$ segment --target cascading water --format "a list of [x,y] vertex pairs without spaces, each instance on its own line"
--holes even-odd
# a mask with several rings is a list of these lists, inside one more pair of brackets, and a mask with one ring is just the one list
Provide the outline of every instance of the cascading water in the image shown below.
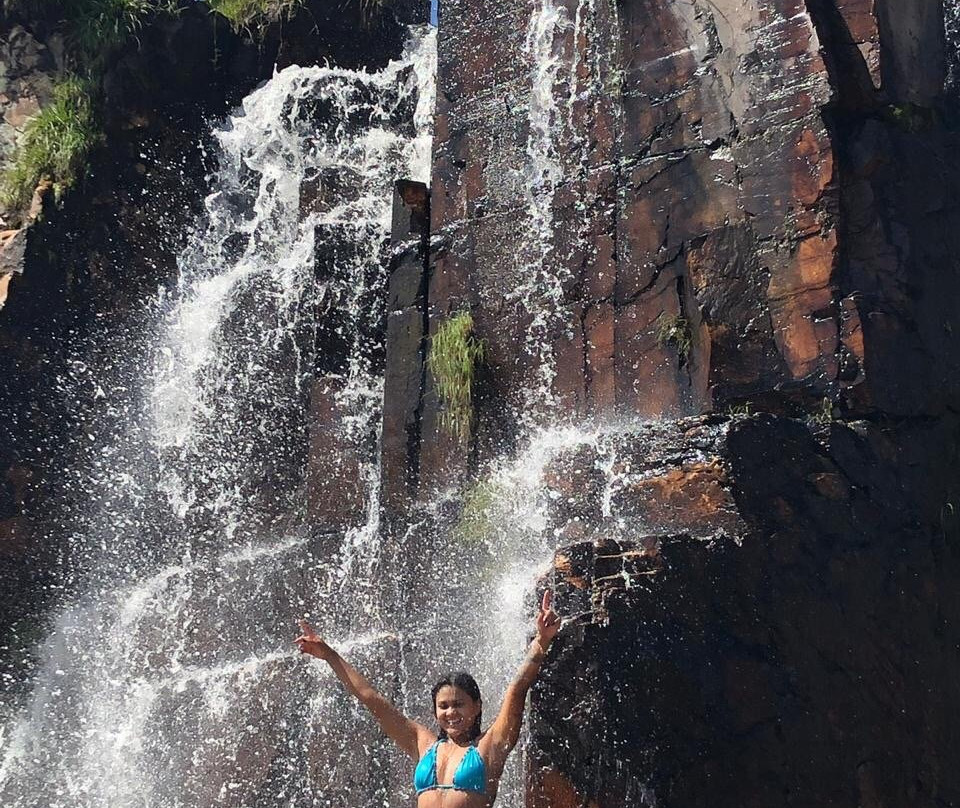
[[[375,75],[329,68],[287,68],[254,93],[216,135],[221,152],[205,219],[180,260],[181,277],[161,330],[151,390],[129,428],[152,442],[159,469],[155,487],[167,511],[159,532],[128,530],[122,541],[84,537],[82,567],[91,571],[84,591],[55,621],[28,704],[4,726],[0,738],[0,803],[21,808],[235,806],[382,805],[389,802],[390,781],[358,749],[370,727],[358,731],[356,709],[317,666],[304,665],[290,649],[294,618],[313,607],[322,630],[360,663],[389,655],[389,639],[368,620],[376,605],[362,601],[371,588],[350,580],[352,555],[375,552],[376,451],[367,452],[370,525],[342,534],[342,564],[322,563],[300,525],[308,379],[325,358],[313,355],[324,311],[336,310],[342,429],[375,447],[381,390],[369,320],[378,318],[394,179],[427,177],[435,49],[432,32],[421,35],[402,59]],[[119,466],[93,476],[107,487],[145,486]],[[130,519],[108,505],[124,499],[93,490],[89,501],[107,503],[99,522]],[[314,274],[314,253],[335,255],[324,277]],[[161,565],[141,547],[162,544]]]
[[[419,610],[400,637],[407,671],[420,677],[403,690],[408,713],[422,709],[424,677],[428,682],[446,670],[462,669],[474,672],[484,691],[485,719],[489,720],[520,663],[532,630],[530,595],[538,576],[548,574],[557,546],[570,542],[591,537],[594,531],[608,539],[634,539],[648,528],[652,534],[660,527],[645,524],[635,515],[625,521],[612,502],[648,470],[631,470],[629,456],[622,457],[622,447],[657,438],[657,430],[624,424],[616,428],[583,430],[571,426],[533,431],[517,456],[502,458],[488,466],[481,480],[467,490],[461,507],[456,507],[453,494],[437,500],[423,515],[423,523],[411,525],[403,544],[417,548],[420,561],[409,570],[420,593],[431,593],[431,603]],[[497,802],[498,808],[521,808],[525,803],[525,780],[522,748],[508,760]],[[591,495],[601,504],[595,523],[574,525],[564,516],[592,486]],[[590,602],[559,603],[557,607],[565,621],[594,618]],[[448,508],[454,512],[453,529],[438,531],[435,523],[450,524]],[[558,479],[572,469],[573,479]]]
[[[528,317],[525,348],[534,368],[532,383],[526,388],[522,417],[529,429],[539,426],[538,413],[556,411],[557,401],[553,386],[557,371],[555,344],[569,335],[572,314],[566,295],[572,279],[570,255],[558,249],[555,203],[561,186],[583,185],[591,164],[592,137],[584,133],[584,121],[598,117],[598,104],[611,104],[604,82],[610,80],[612,36],[601,29],[599,0],[578,0],[573,10],[552,0],[537,0],[533,7],[525,42],[525,52],[531,64],[527,138],[524,172],[528,226],[519,248],[518,282],[508,297],[518,302]],[[564,234],[568,245],[590,246],[590,216],[576,215],[563,226],[576,232]],[[594,202],[583,188],[576,192],[579,212]],[[603,10],[615,18],[615,5]]]
[[947,57],[948,73],[946,85],[948,90],[954,99],[960,97],[960,6],[955,2],[945,2],[943,6],[944,10],[945,38],[947,50]]
[[528,28],[525,49],[532,66],[526,156],[527,217],[531,226],[520,247],[520,282],[509,296],[521,304],[530,319],[526,337],[526,351],[534,360],[537,380],[526,392],[527,412],[534,412],[543,406],[553,404],[552,385],[556,370],[550,339],[562,300],[562,277],[551,258],[554,247],[553,200],[563,172],[555,146],[556,131],[559,123],[555,87],[563,62],[562,55],[558,54],[556,41],[569,25],[565,7],[556,5],[552,0],[541,0],[535,6]]
[[[462,507],[457,507],[455,492],[437,499],[424,513],[422,522],[411,525],[401,544],[415,548],[419,558],[408,569],[418,593],[429,593],[430,599],[408,620],[400,638],[407,672],[419,678],[402,690],[407,714],[423,711],[423,681],[432,681],[448,670],[472,671],[482,688],[485,725],[493,719],[507,687],[519,667],[533,630],[531,594],[538,577],[548,572],[557,541],[548,524],[550,497],[544,474],[555,457],[580,444],[595,442],[596,435],[570,428],[534,432],[518,456],[502,458],[487,468],[482,480],[466,491]],[[525,803],[523,742],[508,760],[497,799],[497,808],[521,808]]]

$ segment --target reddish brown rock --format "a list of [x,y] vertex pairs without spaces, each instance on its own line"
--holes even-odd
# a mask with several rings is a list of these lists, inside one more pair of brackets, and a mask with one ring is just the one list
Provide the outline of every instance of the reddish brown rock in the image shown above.
[[0,285],[0,308],[2,308],[7,296],[11,279],[14,274],[22,273],[26,252],[28,233],[24,227],[16,230],[8,230],[0,234]]
[[0,307],[1,309],[6,301],[10,282],[13,276],[13,273],[6,273],[1,275],[0,276]]
[[[942,19],[935,4],[858,0],[668,2],[558,3],[563,23],[553,33],[555,111],[542,167],[556,179],[531,200],[530,153],[545,146],[528,120],[532,74],[526,24],[538,8],[511,2],[488,14],[479,5],[450,0],[440,21],[440,86],[432,227],[440,242],[430,289],[430,320],[469,305],[489,346],[472,465],[511,448],[517,421],[656,419],[728,407],[814,416],[808,421],[761,417],[657,423],[562,454],[547,470],[548,529],[565,544],[555,558],[559,605],[570,618],[533,697],[531,804],[717,806],[950,804],[960,799],[960,781],[940,766],[957,712],[955,635],[941,615],[957,613],[956,599],[943,594],[957,563],[944,538],[956,529],[954,467],[960,359],[951,341],[958,328],[955,258],[960,252],[956,135],[944,124]],[[458,476],[468,460],[448,449],[428,455],[435,479],[448,460]],[[873,422],[843,423],[865,413]]]
[[736,520],[736,510],[726,472],[719,458],[713,458],[706,462],[692,464],[669,470],[664,474],[625,482],[622,489],[616,495],[613,505],[619,513],[632,512],[646,524],[653,525],[665,532],[675,532],[684,529],[707,535],[716,530],[726,530],[733,534],[742,527]]
[[723,456],[725,423],[696,418],[687,420],[639,426],[623,435],[603,435],[597,440],[562,453],[544,469],[543,483],[549,496],[548,526],[575,541],[571,526],[578,526],[584,537],[599,542],[615,540],[639,543],[651,551],[657,544],[643,545],[643,536],[685,533],[700,539],[740,541],[746,529],[735,503],[735,488]]
[[529,772],[527,780],[527,794],[525,803],[528,808],[600,808],[595,801],[584,802],[567,778],[557,771],[546,768]]
[[877,0],[841,0],[835,4],[849,32],[851,44],[856,47],[869,75],[874,88],[879,89],[882,84],[880,57],[881,52],[877,8]]
[[[492,407],[530,413],[516,391],[531,389],[544,363],[555,363],[549,396],[538,405],[547,420],[551,412],[603,418],[615,413],[651,417],[699,412],[725,400],[784,389],[799,382],[818,400],[838,380],[841,330],[853,345],[850,312],[841,317],[835,271],[839,247],[830,212],[836,207],[834,149],[822,112],[832,93],[813,23],[800,5],[760,2],[704,6],[631,2],[613,12],[606,2],[580,17],[574,3],[560,7],[569,23],[556,29],[553,52],[560,65],[552,93],[560,111],[569,98],[571,118],[556,118],[548,153],[564,174],[546,201],[550,231],[543,258],[530,262],[531,208],[524,179],[532,133],[526,120],[532,74],[524,38],[529,9],[513,2],[488,16],[453,4],[442,17],[440,36],[440,103],[437,132],[432,230],[449,233],[454,244],[457,266],[455,283],[439,278],[431,284],[431,309],[440,312],[467,301],[494,316],[477,315],[480,334],[491,343]],[[691,333],[683,354],[657,343],[655,322],[664,317],[683,319]],[[542,272],[541,291],[557,280],[563,299],[546,296],[524,303],[511,295],[531,273]],[[726,294],[716,275],[744,285],[747,297]],[[845,367],[848,385],[862,381],[862,372]],[[524,312],[531,303],[540,320]]]
[[610,303],[601,302],[586,311],[583,326],[586,349],[586,360],[587,410],[591,416],[614,411],[616,400],[615,353],[615,309]]
[[[921,387],[894,377],[887,346],[906,336],[910,316],[885,288],[876,306],[864,295],[860,255],[868,244],[878,250],[886,240],[882,214],[872,214],[850,193],[849,168],[838,163],[839,140],[848,138],[830,119],[832,108],[877,110],[885,97],[897,104],[930,104],[942,85],[943,62],[935,12],[917,3],[893,8],[870,0],[828,4],[773,3],[654,4],[636,1],[612,10],[600,2],[588,21],[571,2],[559,7],[568,22],[555,33],[553,54],[560,65],[552,92],[559,109],[569,102],[571,118],[556,118],[549,153],[563,176],[548,201],[551,227],[541,286],[558,278],[564,299],[539,298],[532,303],[549,319],[540,353],[527,349],[533,320],[511,295],[529,268],[522,222],[531,218],[524,175],[530,134],[526,119],[532,73],[524,37],[528,11],[513,2],[490,15],[454,4],[441,22],[440,80],[443,91],[438,121],[433,230],[455,233],[459,279],[450,298],[439,284],[430,297],[439,311],[467,300],[494,315],[487,321],[479,314],[480,332],[492,345],[491,407],[529,412],[517,391],[531,387],[543,362],[559,362],[541,412],[590,417],[692,413],[751,397],[811,409],[825,396],[845,395],[847,407],[902,407],[903,392]],[[692,324],[689,358],[658,352],[649,325],[664,312]],[[905,256],[886,250],[871,261],[889,278],[903,274]],[[875,215],[868,232],[852,226],[853,216]],[[587,334],[585,361],[572,361],[582,334]],[[919,58],[916,43],[925,37],[933,46]],[[901,120],[914,114],[909,107],[896,107]],[[588,337],[603,322],[596,344]],[[881,150],[871,165],[884,165]]]

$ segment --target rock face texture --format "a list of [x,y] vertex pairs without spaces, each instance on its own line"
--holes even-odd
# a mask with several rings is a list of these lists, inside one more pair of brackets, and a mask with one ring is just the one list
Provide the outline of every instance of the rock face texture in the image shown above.
[[[545,472],[546,528],[558,545],[550,579],[566,624],[532,697],[527,804],[536,808],[856,806],[933,808],[960,804],[957,770],[960,525],[960,352],[957,348],[960,236],[956,6],[931,0],[442,0],[433,187],[398,184],[386,300],[370,300],[369,365],[386,371],[383,434],[338,444],[336,404],[345,353],[336,310],[317,329],[321,356],[311,391],[306,506],[320,540],[365,519],[360,467],[378,451],[392,594],[399,609],[422,599],[407,542],[430,560],[446,511],[418,526],[409,509],[483,473],[488,459],[511,453],[540,426],[567,421],[601,431],[596,442],[562,453]],[[0,376],[10,381],[0,412],[0,608],[14,629],[3,660],[21,668],[26,617],[55,581],[51,566],[71,519],[52,524],[45,506],[54,497],[69,507],[85,495],[62,470],[115,429],[137,380],[105,397],[85,368],[111,365],[116,349],[108,333],[129,347],[152,336],[136,330],[141,302],[172,274],[184,224],[197,209],[207,165],[196,148],[207,115],[220,113],[280,61],[380,64],[400,47],[398,25],[358,37],[360,4],[343,14],[318,1],[309,5],[310,22],[270,31],[262,49],[229,33],[194,4],[114,57],[106,72],[107,139],[82,190],[4,252],[27,263],[0,318]],[[444,318],[469,309],[486,353],[476,381],[474,440],[467,445],[442,431],[437,386],[423,361]],[[18,77],[56,67],[54,41],[12,18],[3,25],[3,47],[25,54]],[[32,79],[1,103],[12,128],[43,87]],[[269,757],[280,737],[250,766],[270,793]],[[401,19],[425,8],[413,0],[393,5]],[[317,275],[335,271],[334,255],[319,255]]]
[[420,430],[419,416],[425,369],[424,361],[426,314],[426,265],[429,231],[429,191],[424,184],[401,181],[397,186],[394,200],[391,267],[386,308],[387,313],[383,424],[381,438],[381,505],[390,514],[402,515],[416,495]]
[[[479,4],[448,0],[441,9],[439,90],[431,212],[432,253],[426,299],[430,334],[452,313],[469,308],[489,352],[477,390],[476,443],[460,447],[435,426],[429,373],[423,388],[416,490],[425,500],[541,424],[660,421],[603,437],[606,455],[579,448],[547,475],[560,605],[570,619],[533,698],[529,806],[945,806],[960,802],[960,781],[945,763],[955,746],[958,600],[950,589],[956,570],[957,347],[958,172],[956,119],[956,9],[936,2],[556,0]],[[675,419],[710,412],[741,415]]]
[[[473,305],[496,372],[494,401],[581,418],[623,413],[648,417],[696,412],[759,397],[782,411],[805,409],[826,397],[847,409],[908,412],[943,409],[931,387],[952,387],[954,354],[942,338],[954,326],[953,315],[894,279],[931,277],[916,288],[941,288],[955,252],[949,224],[956,215],[948,134],[935,120],[946,73],[943,18],[937,4],[786,2],[605,3],[504,3],[494,12],[446,3],[441,24],[441,59],[432,231],[445,237],[429,292],[433,316]],[[919,357],[936,380],[915,372]]]
[[951,805],[960,797],[960,781],[945,762],[953,745],[960,698],[956,682],[958,601],[949,591],[960,561],[955,545],[956,521],[950,508],[946,466],[933,479],[915,470],[938,456],[937,444],[956,441],[956,424],[918,425],[906,430],[864,422],[814,424],[766,415],[733,419],[696,419],[660,424],[608,439],[597,451],[616,460],[583,454],[562,460],[564,481],[607,471],[612,496],[606,518],[600,518],[599,484],[561,487],[556,517],[564,525],[578,519],[594,528],[581,541],[558,549],[556,567],[560,608],[572,617],[533,696],[530,805],[666,806],[883,805]]

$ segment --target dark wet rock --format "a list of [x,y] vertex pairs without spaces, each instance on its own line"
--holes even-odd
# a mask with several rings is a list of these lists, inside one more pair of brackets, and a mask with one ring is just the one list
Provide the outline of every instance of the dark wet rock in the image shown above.
[[[960,779],[938,765],[950,745],[960,703],[956,679],[958,602],[949,589],[960,564],[951,503],[957,489],[947,473],[955,458],[956,423],[881,427],[863,422],[812,425],[764,415],[695,429],[695,440],[721,460],[735,506],[726,513],[740,525],[738,542],[687,532],[650,531],[645,512],[623,513],[618,529],[637,538],[574,543],[558,550],[555,568],[559,604],[573,619],[560,636],[532,700],[533,767],[549,774],[544,788],[555,789],[559,777],[573,793],[600,806],[657,805],[791,805],[794,793],[817,805],[898,804],[933,806],[955,802],[960,794]],[[667,428],[619,440],[655,466],[673,449]],[[692,526],[706,501],[697,478],[682,481]],[[907,456],[941,468],[941,477],[921,483]],[[657,506],[678,504],[660,491]],[[674,453],[669,463],[682,468],[685,461]],[[589,487],[576,490],[589,500]]]
[[393,253],[388,291],[383,423],[381,433],[381,506],[393,513],[402,513],[416,496],[420,431],[419,411],[424,381],[427,261],[429,230],[429,191],[422,183],[400,181],[395,191],[391,243]]
[[[560,544],[556,561],[560,605],[576,618],[562,633],[533,699],[530,806],[948,805],[960,800],[960,781],[941,765],[951,753],[958,706],[955,613],[957,462],[956,239],[960,223],[956,110],[956,11],[930,3],[822,2],[560,3],[550,53],[558,62],[546,141],[531,114],[531,17],[541,5],[500,4],[495,11],[451,0],[441,13],[439,96],[433,179],[432,231],[443,236],[432,258],[429,318],[470,306],[489,352],[471,464],[511,448],[521,416],[542,422],[657,418],[724,410],[781,414],[711,421],[667,421],[572,450],[547,469],[548,527]],[[445,466],[426,454],[435,428],[423,412],[421,468]],[[543,175],[528,169],[539,148]],[[449,448],[443,461],[469,462]]]

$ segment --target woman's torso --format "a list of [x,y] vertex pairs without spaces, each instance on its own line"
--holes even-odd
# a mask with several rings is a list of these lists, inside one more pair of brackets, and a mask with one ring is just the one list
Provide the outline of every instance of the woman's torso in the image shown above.
[[[504,763],[496,759],[497,755],[491,755],[491,745],[485,735],[476,742],[476,751],[482,760],[485,771],[485,788],[483,792],[446,788],[430,789],[419,794],[417,800],[417,808],[488,808],[493,805]],[[436,784],[449,785],[453,783],[464,759],[470,752],[470,747],[461,747],[449,741],[441,741],[436,746]],[[431,748],[428,746],[420,750],[422,758]]]

